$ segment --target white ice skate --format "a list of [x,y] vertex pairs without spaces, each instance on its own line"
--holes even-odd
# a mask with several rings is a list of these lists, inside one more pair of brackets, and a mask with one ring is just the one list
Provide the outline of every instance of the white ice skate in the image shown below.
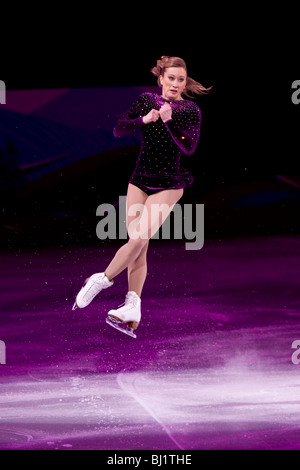
[[125,304],[122,304],[121,308],[114,310],[110,310],[106,319],[106,321],[109,325],[126,334],[136,339],[136,335],[134,332],[137,328],[141,318],[141,300],[139,296],[133,291],[129,291],[126,295]]
[[109,281],[109,280],[104,273],[95,273],[89,278],[87,278],[83,286],[77,295],[72,310],[74,310],[78,307],[79,308],[83,308],[87,306],[101,290],[105,289],[113,285],[114,281]]

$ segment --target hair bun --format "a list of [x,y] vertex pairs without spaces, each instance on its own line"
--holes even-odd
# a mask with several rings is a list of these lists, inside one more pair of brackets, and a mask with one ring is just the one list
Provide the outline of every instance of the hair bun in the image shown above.
[[161,60],[159,61],[162,68],[165,68],[169,59],[170,59],[170,56],[161,56]]
[[156,66],[151,69],[151,71],[155,76],[159,77],[166,66],[170,56],[161,56],[161,59],[158,59],[156,62]]

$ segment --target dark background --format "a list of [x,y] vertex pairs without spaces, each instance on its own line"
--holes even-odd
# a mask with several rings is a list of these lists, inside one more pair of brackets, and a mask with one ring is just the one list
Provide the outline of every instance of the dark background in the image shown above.
[[[214,238],[299,233],[300,184],[298,156],[298,138],[300,118],[300,107],[291,102],[291,84],[297,77],[282,48],[278,52],[266,37],[264,44],[255,44],[251,39],[244,44],[238,35],[228,46],[222,30],[213,29],[207,34],[200,33],[204,19],[198,20],[196,32],[193,23],[185,30],[157,15],[150,29],[148,25],[143,29],[143,13],[135,23],[113,23],[114,27],[103,29],[106,19],[102,18],[96,28],[78,23],[59,28],[59,35],[54,25],[49,34],[41,35],[42,28],[34,34],[20,34],[19,40],[3,51],[1,77],[9,90],[60,88],[79,88],[153,86],[157,81],[149,71],[161,55],[175,55],[183,57],[187,61],[189,75],[207,86],[214,85],[211,94],[195,99],[202,111],[203,117],[200,141],[195,155],[184,164],[194,176],[194,187],[186,192],[181,203],[205,203],[205,238]],[[102,163],[100,159],[97,168],[82,167],[81,173],[69,174],[63,183],[39,189],[25,198],[17,192],[2,193],[2,226],[10,226],[9,230],[1,230],[1,245],[4,249],[28,246],[102,243],[95,236],[95,208],[101,202],[113,202],[126,193],[127,183],[137,156],[137,148],[127,152],[126,159],[118,159],[117,172],[115,161]],[[56,210],[64,213],[77,212],[75,217],[63,217],[48,216]],[[92,205],[90,200],[104,191],[107,197]],[[167,28],[169,38],[159,36]],[[98,178],[105,171],[107,178]],[[45,231],[45,223],[50,228]]]

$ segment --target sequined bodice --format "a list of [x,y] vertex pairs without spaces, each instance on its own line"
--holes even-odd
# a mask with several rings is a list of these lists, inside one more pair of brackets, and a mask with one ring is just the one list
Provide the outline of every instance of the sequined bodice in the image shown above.
[[[114,135],[117,137],[125,136],[137,129],[141,130],[142,138],[141,147],[136,166],[135,174],[152,177],[156,176],[156,184],[160,177],[166,182],[166,176],[170,179],[178,177],[185,170],[181,168],[181,157],[183,153],[188,154],[192,154],[195,150],[199,139],[201,118],[201,113],[199,108],[194,102],[187,100],[169,101],[154,93],[142,93],[133,104],[127,113],[125,113],[117,123],[114,129]],[[164,123],[161,119],[147,124],[143,124],[142,118],[146,115],[153,109],[159,109],[167,100],[172,108],[172,118]],[[163,187],[161,183],[157,187]]]

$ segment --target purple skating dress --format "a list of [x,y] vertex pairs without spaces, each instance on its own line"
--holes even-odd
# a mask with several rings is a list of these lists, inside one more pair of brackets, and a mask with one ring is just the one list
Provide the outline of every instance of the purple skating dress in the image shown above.
[[[141,189],[149,195],[165,189],[189,188],[193,182],[193,177],[180,163],[183,153],[190,155],[195,151],[199,138],[200,133],[201,113],[199,108],[194,102],[187,100],[180,100],[170,101],[157,94],[145,92],[141,94],[132,105],[128,112],[121,117],[116,124],[113,131],[115,137],[123,137],[138,129],[141,129],[142,139],[141,147],[134,172],[128,181]],[[161,118],[154,122],[143,124],[142,117],[148,114],[153,109],[159,110],[167,101],[172,107],[172,118],[164,123]]]

